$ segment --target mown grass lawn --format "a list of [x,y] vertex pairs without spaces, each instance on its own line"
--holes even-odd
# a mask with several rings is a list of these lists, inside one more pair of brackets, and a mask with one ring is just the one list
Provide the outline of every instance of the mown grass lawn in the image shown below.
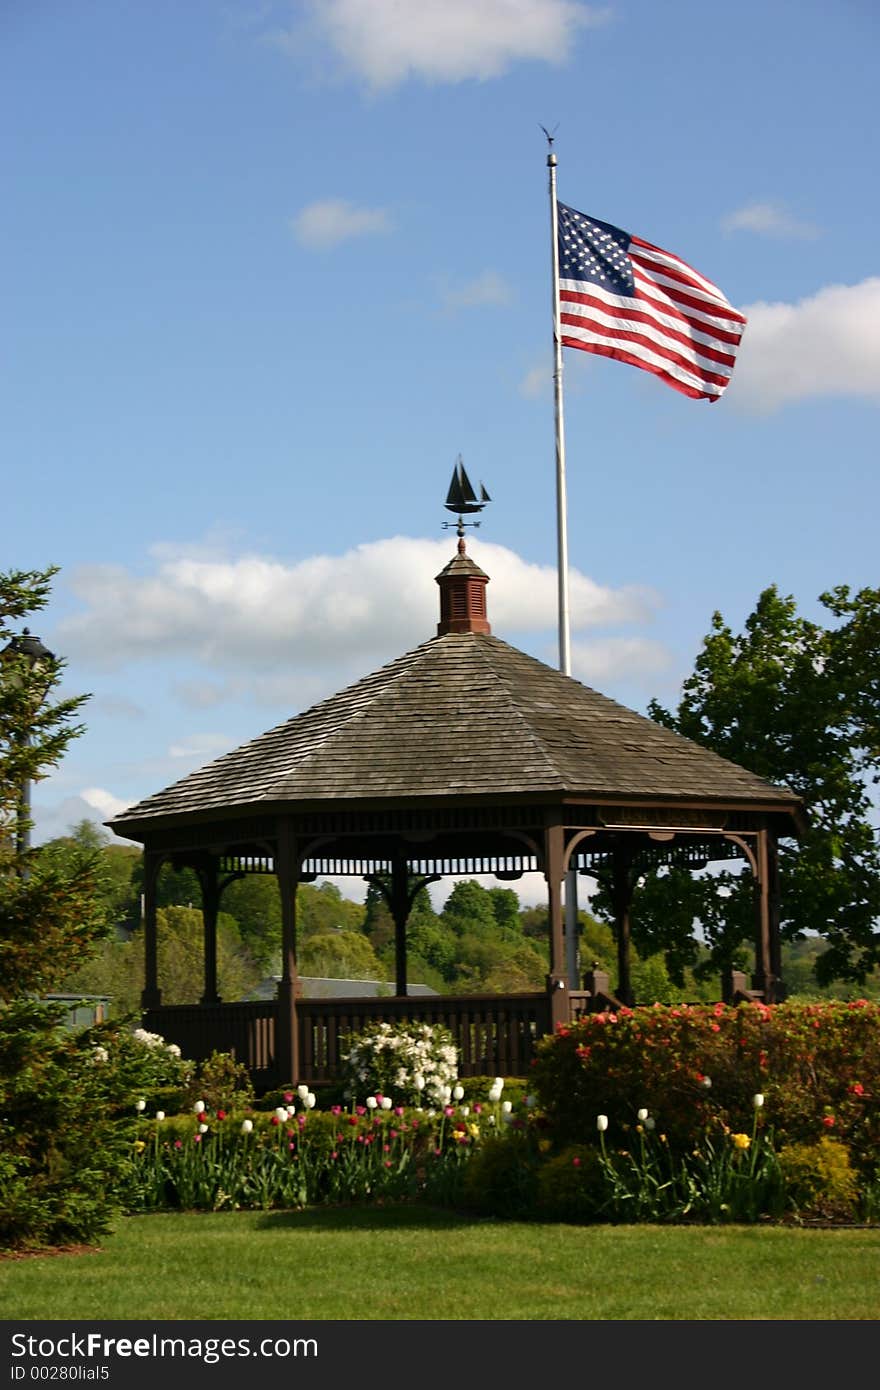
[[0,1309],[5,1320],[290,1320],[876,1320],[880,1314],[880,1228],[815,1230],[780,1227],[575,1226],[468,1219],[444,1210],[413,1207],[312,1209],[304,1212],[167,1213],[123,1219],[98,1251],[0,1259]]

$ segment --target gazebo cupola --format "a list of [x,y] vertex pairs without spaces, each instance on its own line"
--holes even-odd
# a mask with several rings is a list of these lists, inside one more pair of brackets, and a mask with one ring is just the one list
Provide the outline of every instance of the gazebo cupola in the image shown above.
[[492,632],[487,617],[486,593],[489,577],[466,553],[464,536],[459,536],[457,553],[435,579],[440,588],[440,621],[437,626],[437,636],[452,633],[479,633],[488,635]]

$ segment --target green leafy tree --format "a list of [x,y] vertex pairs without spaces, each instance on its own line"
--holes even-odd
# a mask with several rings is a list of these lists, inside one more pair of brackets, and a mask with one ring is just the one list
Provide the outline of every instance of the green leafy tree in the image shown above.
[[25,783],[39,782],[59,763],[70,742],[83,730],[75,719],[87,696],[56,697],[64,663],[49,655],[31,663],[16,642],[20,622],[46,606],[56,567],[41,571],[14,571],[0,574],[0,965],[0,1249],[92,1240],[107,1229],[122,1199],[132,1136],[114,1120],[90,1059],[81,1055],[60,1025],[61,1011],[35,997],[56,988],[70,969],[87,958],[112,926],[100,895],[96,848],[82,844],[64,855],[28,848],[30,823]]
[[[827,627],[799,616],[794,600],[772,586],[763,591],[741,634],[736,635],[717,612],[674,713],[652,701],[649,712],[655,720],[779,785],[787,785],[804,799],[809,826],[801,840],[786,838],[780,842],[781,930],[787,940],[812,932],[823,938],[827,947],[816,959],[817,980],[866,980],[880,959],[880,852],[876,806],[870,791],[880,772],[880,590],[864,589],[853,595],[845,586],[819,597],[838,623]],[[752,879],[748,871],[727,870],[693,879],[682,871],[650,876],[633,904],[633,939],[640,950],[663,950],[673,978],[694,960],[693,927],[697,919],[710,953],[696,968],[704,973],[734,963],[753,935]]]
[[315,933],[308,938],[301,949],[298,964],[300,972],[304,975],[335,979],[385,979],[386,971],[373,950],[367,937],[362,933],[342,930]]

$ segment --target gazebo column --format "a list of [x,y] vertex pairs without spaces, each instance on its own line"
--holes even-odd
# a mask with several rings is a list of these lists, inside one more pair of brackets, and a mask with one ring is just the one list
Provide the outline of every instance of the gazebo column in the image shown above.
[[158,984],[158,968],[157,905],[157,878],[163,859],[163,855],[144,849],[143,914],[144,936],[144,986],[141,996],[141,1004],[144,1009],[157,1008],[161,1006],[161,991]]
[[567,985],[567,964],[562,893],[565,842],[564,825],[560,822],[546,826],[544,838],[544,872],[548,887],[548,899],[550,966],[546,981],[546,987],[550,997],[551,1027],[554,1032],[558,1025],[569,1021],[570,1012]]
[[296,840],[287,821],[279,823],[275,866],[280,896],[282,927],[281,955],[282,959],[282,973],[277,995],[278,1002],[275,1035],[275,1070],[277,1083],[294,1082],[299,1078],[299,1034],[296,1004],[298,974],[296,960],[296,899],[299,875]]
[[411,905],[411,900],[408,889],[408,876],[406,858],[398,853],[393,858],[388,904],[395,926],[395,996],[406,997],[408,988],[406,927]]
[[633,858],[633,847],[619,838],[614,843],[612,858],[612,893],[615,937],[617,946],[618,978],[615,994],[622,1004],[632,1007],[634,1002],[631,980],[630,960],[631,948],[631,920],[630,913],[633,894],[632,868]]
[[217,986],[217,924],[221,891],[219,881],[217,860],[212,856],[205,856],[199,863],[196,869],[201,887],[204,947],[204,989],[200,1003],[205,1004],[217,1004],[221,1002]]
[[765,1003],[779,1002],[785,996],[781,978],[781,959],[778,857],[776,835],[765,827],[759,830],[757,835],[755,885],[755,968],[752,980],[752,988],[761,992]]

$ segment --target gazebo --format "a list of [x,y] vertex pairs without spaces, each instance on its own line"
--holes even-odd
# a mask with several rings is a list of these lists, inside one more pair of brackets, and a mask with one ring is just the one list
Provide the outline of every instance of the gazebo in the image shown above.
[[[459,1043],[461,1074],[524,1074],[538,1037],[591,1007],[634,1003],[629,976],[629,912],[634,883],[650,862],[676,862],[702,868],[709,860],[746,858],[755,880],[754,972],[750,981],[727,979],[722,997],[742,992],[772,1003],[783,997],[780,961],[777,842],[804,826],[799,798],[553,669],[493,635],[487,617],[487,576],[468,554],[461,534],[456,553],[438,576],[441,615],[435,636],[348,687],[108,820],[110,829],[144,846],[145,1024],[199,1059],[216,1049],[233,1053],[262,1088],[297,1080],[318,1085],[337,1076],[341,1035],[379,1018],[443,1022]],[[536,870],[546,879],[549,916],[549,966],[544,989],[531,994],[414,997],[407,992],[407,918],[418,888],[446,876],[492,875],[506,883]],[[387,897],[396,931],[396,994],[383,998],[303,999],[297,985],[296,889],[299,883],[352,874],[378,883]],[[227,884],[250,872],[276,874],[282,909],[282,974],[275,1000],[223,1002],[217,991],[216,938],[218,909]],[[198,1004],[163,1006],[157,967],[156,880],[163,861],[195,870],[201,883],[204,926],[204,991]],[[606,877],[613,894],[618,972],[613,992],[597,972],[573,989],[567,966],[562,887],[568,870]]]

